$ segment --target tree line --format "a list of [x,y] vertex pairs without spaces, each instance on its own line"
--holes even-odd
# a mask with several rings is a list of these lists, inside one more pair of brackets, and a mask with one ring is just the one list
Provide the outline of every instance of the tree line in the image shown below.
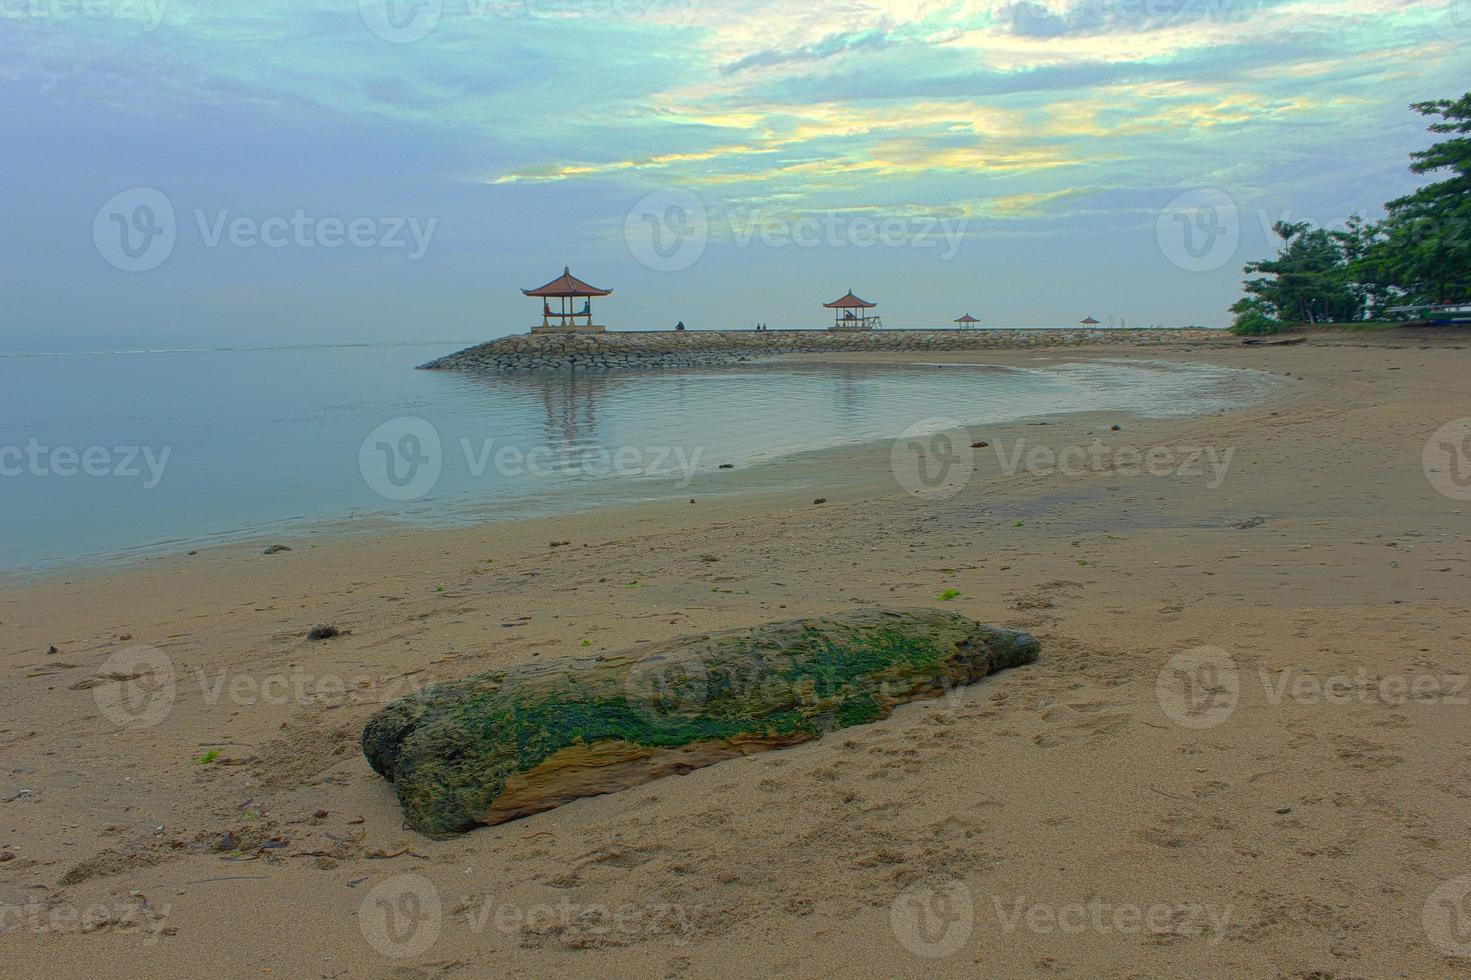
[[1413,174],[1449,174],[1445,178],[1384,205],[1386,217],[1377,223],[1355,214],[1341,231],[1318,228],[1307,222],[1277,221],[1272,230],[1282,240],[1276,257],[1246,265],[1245,297],[1230,308],[1235,317],[1232,331],[1241,334],[1270,334],[1301,324],[1417,319],[1417,313],[1402,308],[1471,302],[1471,94],[1459,98],[1416,103],[1409,108],[1430,119],[1429,132],[1451,137],[1410,155]]

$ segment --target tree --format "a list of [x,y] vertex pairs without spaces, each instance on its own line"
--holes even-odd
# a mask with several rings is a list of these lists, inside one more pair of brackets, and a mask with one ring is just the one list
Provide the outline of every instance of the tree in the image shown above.
[[1471,94],[1455,100],[1445,99],[1412,104],[1413,112],[1439,120],[1428,124],[1429,132],[1452,137],[1411,154],[1413,174],[1449,174],[1445,178],[1386,204],[1387,219],[1375,224],[1355,214],[1343,231],[1331,232],[1302,223],[1278,222],[1273,229],[1283,241],[1277,258],[1247,265],[1246,274],[1259,276],[1244,283],[1247,296],[1232,307],[1237,333],[1271,333],[1293,324],[1358,320],[1366,314],[1384,318],[1393,307],[1471,302]]
[[1361,215],[1355,214],[1350,217],[1344,230],[1333,232],[1333,236],[1348,268],[1351,289],[1370,319],[1386,318],[1388,309],[1406,302],[1403,289],[1394,283],[1393,276],[1373,258],[1386,240],[1382,224],[1370,222]]
[[1376,227],[1367,248],[1351,262],[1355,280],[1407,304],[1457,303],[1471,300],[1471,92],[1456,100],[1438,100],[1414,104],[1410,107],[1422,116],[1440,118],[1427,128],[1433,133],[1455,136],[1412,154],[1411,171],[1417,174],[1450,173],[1449,177],[1386,204],[1387,219]]
[[1280,324],[1343,322],[1359,319],[1363,311],[1363,302],[1353,282],[1340,244],[1329,230],[1312,228],[1309,223],[1279,222],[1272,227],[1282,242],[1277,258],[1250,263],[1244,269],[1248,275],[1264,274],[1243,283],[1249,298],[1233,307],[1238,316],[1236,332],[1272,332],[1265,328],[1274,321]]
[[1277,318],[1275,309],[1272,304],[1260,298],[1248,297],[1240,300],[1230,308],[1236,318],[1230,332],[1239,335],[1253,335],[1274,334],[1286,329],[1288,325]]

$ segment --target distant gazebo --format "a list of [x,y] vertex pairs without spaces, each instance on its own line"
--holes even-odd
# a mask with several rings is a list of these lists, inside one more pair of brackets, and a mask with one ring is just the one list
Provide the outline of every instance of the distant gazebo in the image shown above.
[[835,321],[832,330],[864,330],[882,328],[881,318],[867,311],[876,308],[876,304],[863,300],[849,290],[844,296],[832,302],[823,304],[825,308],[835,310]]
[[968,313],[953,321],[958,324],[960,329],[971,329],[976,324],[981,321]]
[[1090,316],[1079,322],[1081,325],[1088,326],[1099,326],[1101,322]]
[[[590,306],[590,298],[608,296],[613,291],[592,286],[571,275],[569,267],[564,267],[564,274],[538,289],[522,290],[524,295],[543,299],[543,324],[532,329],[532,333],[559,333],[564,332],[587,333],[604,332],[606,328],[593,322]],[[550,302],[553,297],[559,300],[559,307],[554,310]],[[583,300],[581,307],[577,307],[577,299]]]

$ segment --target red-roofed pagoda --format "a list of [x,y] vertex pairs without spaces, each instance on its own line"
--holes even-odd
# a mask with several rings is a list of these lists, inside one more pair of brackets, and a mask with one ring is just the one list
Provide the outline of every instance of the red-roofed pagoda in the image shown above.
[[823,304],[825,308],[835,310],[835,321],[830,330],[864,330],[881,328],[881,317],[867,312],[875,308],[876,304],[863,300],[849,290],[844,296],[835,301]]
[[[532,329],[532,333],[551,333],[570,332],[583,333],[604,332],[607,328],[593,323],[590,307],[590,298],[608,296],[613,291],[592,286],[573,276],[568,267],[564,267],[564,274],[538,289],[522,290],[524,295],[543,298],[543,324]],[[551,298],[559,298],[559,309],[554,310],[549,302]],[[581,309],[577,308],[576,299],[583,299]]]
[[960,329],[968,329],[973,328],[973,325],[981,321],[968,313],[953,321],[958,324]]

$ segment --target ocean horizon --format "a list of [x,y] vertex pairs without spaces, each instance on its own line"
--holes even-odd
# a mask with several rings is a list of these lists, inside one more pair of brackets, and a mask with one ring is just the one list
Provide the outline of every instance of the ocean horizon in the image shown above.
[[[525,335],[526,329],[516,329],[492,336],[437,340],[384,339],[371,341],[331,341],[265,344],[245,342],[187,345],[166,342],[140,343],[124,346],[78,346],[71,348],[0,349],[0,358],[103,355],[120,355],[337,349],[428,346],[444,348],[443,353],[508,337]],[[1080,329],[1079,323],[1045,326],[1011,326],[982,324],[971,332],[1002,331],[1067,331]],[[1103,324],[1090,329],[1099,330],[1151,329],[1156,330],[1218,330],[1224,334],[1226,329],[1201,326],[1164,327],[1159,325],[1133,326]],[[793,332],[828,333],[828,326],[767,326],[768,332]],[[753,332],[751,327],[705,327],[686,327],[689,333],[736,333]],[[954,324],[929,327],[897,326],[881,328],[885,331],[903,332],[954,331]],[[636,329],[608,329],[609,334],[646,334],[671,332],[669,326]]]

